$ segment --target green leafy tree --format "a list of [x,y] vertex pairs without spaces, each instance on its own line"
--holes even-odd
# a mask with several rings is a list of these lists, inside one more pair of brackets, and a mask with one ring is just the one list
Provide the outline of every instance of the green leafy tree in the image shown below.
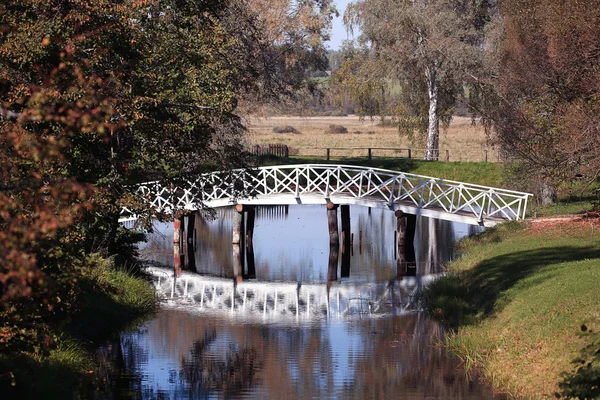
[[384,64],[378,71],[400,83],[399,101],[395,112],[407,134],[415,130],[426,135],[426,159],[437,159],[439,155],[439,131],[440,121],[448,123],[452,115],[452,109],[458,99],[465,99],[477,92],[465,89],[469,85],[479,83],[476,77],[483,65],[485,27],[490,22],[495,11],[495,3],[487,0],[467,1],[454,0],[432,1],[392,0],[363,0],[352,3],[346,11],[345,20],[349,26],[359,27],[361,34],[359,41],[370,47],[372,53],[370,57]]
[[[326,30],[328,2],[304,2],[305,23],[282,28],[294,41],[267,39],[266,23],[250,2],[165,0],[86,1],[80,0],[0,2],[0,251],[4,256],[0,261],[0,344],[9,345],[25,324],[34,332],[39,321],[60,318],[77,308],[78,282],[85,270],[85,254],[100,250],[107,255],[118,254],[130,244],[125,230],[116,223],[122,205],[134,205],[151,216],[153,211],[129,193],[130,184],[149,179],[159,179],[176,184],[186,177],[211,169],[225,169],[247,165],[243,127],[235,111],[240,97],[277,96],[299,82],[298,71],[313,61],[312,52],[319,49],[318,37]],[[292,52],[275,64],[267,62],[282,54],[273,51],[292,44],[298,48],[305,44],[303,59],[296,60]],[[323,4],[314,20],[309,12],[310,4]]]

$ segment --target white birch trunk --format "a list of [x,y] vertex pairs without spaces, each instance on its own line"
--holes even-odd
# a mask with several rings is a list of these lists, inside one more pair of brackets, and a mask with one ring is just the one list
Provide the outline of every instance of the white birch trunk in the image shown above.
[[428,91],[429,104],[427,141],[426,145],[425,158],[427,160],[437,160],[439,157],[439,126],[438,103],[438,86],[436,78],[436,69],[428,67],[425,72]]

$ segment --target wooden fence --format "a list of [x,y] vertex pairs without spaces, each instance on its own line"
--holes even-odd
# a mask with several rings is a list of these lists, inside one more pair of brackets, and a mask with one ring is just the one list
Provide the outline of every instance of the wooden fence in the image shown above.
[[[376,157],[383,158],[392,158],[425,159],[426,149],[404,148],[372,147],[332,147],[330,148],[302,148],[301,155],[323,157],[329,161],[333,157],[338,159],[343,158],[347,158],[366,157],[369,161]],[[283,144],[268,144],[264,145],[253,145],[253,154],[260,156],[268,155],[272,156],[289,158],[289,149],[287,145]],[[435,155],[434,159],[447,162],[456,160],[452,159],[451,149],[439,150]],[[496,157],[492,158],[491,152],[487,149],[483,149],[480,161],[489,162],[493,161],[500,162],[500,156],[498,152],[494,152]],[[474,162],[480,160],[470,160]],[[351,153],[354,155],[347,155]]]
[[287,145],[281,144],[276,144],[258,145],[258,144],[253,147],[253,153],[258,156],[262,156],[267,155],[288,158],[289,156],[289,149]]

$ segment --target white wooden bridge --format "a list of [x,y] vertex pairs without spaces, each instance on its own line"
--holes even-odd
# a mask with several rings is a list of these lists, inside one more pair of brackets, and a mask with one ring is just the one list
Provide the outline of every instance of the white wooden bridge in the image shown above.
[[[401,211],[411,214],[477,225],[492,226],[502,221],[524,219],[528,201],[532,194],[401,172],[360,166],[305,164],[265,167],[207,173],[190,180],[179,186],[165,185],[158,181],[139,184],[135,191],[149,207],[159,212],[169,213],[178,209],[195,210],[205,207],[220,207],[235,204],[276,205],[295,204],[325,204],[330,201],[336,204],[353,204]],[[134,209],[122,208],[120,222],[137,218]]]
[[235,282],[231,279],[209,277],[184,271],[176,277],[172,269],[150,267],[146,270],[152,277],[158,295],[172,304],[194,308],[198,312],[252,318],[260,318],[280,321],[301,319],[308,320],[332,318],[374,317],[420,311],[419,293],[423,286],[437,278],[437,275],[430,275],[411,277],[391,281],[366,284],[356,284],[334,281],[328,287],[328,283],[308,284],[293,282],[265,282],[249,281]]

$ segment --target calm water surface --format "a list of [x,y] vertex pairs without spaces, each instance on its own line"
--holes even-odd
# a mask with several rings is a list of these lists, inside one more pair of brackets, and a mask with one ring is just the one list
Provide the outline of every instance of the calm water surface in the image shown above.
[[[391,398],[396,399],[468,399],[495,398],[490,390],[477,382],[476,376],[467,377],[462,366],[441,347],[442,329],[416,308],[406,312],[396,309],[380,314],[366,312],[332,315],[324,313],[303,318],[263,317],[244,313],[208,312],[196,303],[170,299],[167,292],[159,313],[135,331],[122,334],[119,340],[101,350],[101,356],[108,361],[106,374],[111,388],[106,398],[184,399],[191,398],[328,398],[351,399]],[[444,263],[453,257],[452,244],[461,237],[474,232],[474,227],[418,217],[415,241],[417,278],[402,277],[397,268],[394,239],[396,220],[392,211],[351,207],[351,230],[354,234],[348,273],[342,274],[339,259],[336,277],[328,274],[329,246],[325,206],[303,206],[263,207],[257,211],[253,248],[255,271],[248,271],[248,260],[241,272],[244,282],[267,283],[275,286],[293,283],[327,287],[353,288],[368,284],[415,281],[439,273]],[[231,236],[233,209],[220,209],[214,221],[196,221],[197,241],[194,274],[233,279],[240,271],[234,272]],[[156,232],[141,249],[146,258],[172,267],[172,226],[156,224]]]

